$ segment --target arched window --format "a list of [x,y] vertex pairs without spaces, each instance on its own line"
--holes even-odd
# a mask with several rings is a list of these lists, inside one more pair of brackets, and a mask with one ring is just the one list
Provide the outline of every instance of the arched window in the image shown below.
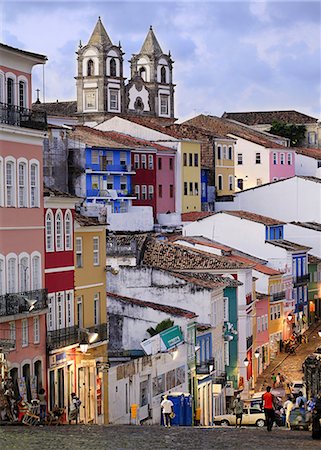
[[110,76],[114,76],[115,78],[116,74],[116,62],[114,58],[113,57],[110,61]]
[[26,83],[23,81],[19,81],[19,106],[21,109],[26,108]]
[[6,169],[5,167],[6,174],[6,206],[9,207],[13,207],[16,205],[15,192],[15,182],[16,178],[15,173],[15,162],[10,160],[6,162]]
[[55,225],[55,237],[56,251],[62,251],[63,249],[63,220],[61,211],[60,210],[56,212]]
[[15,293],[17,290],[17,260],[16,256],[12,256],[7,259],[7,292],[10,293]]
[[92,59],[89,59],[87,65],[87,76],[93,76],[94,74],[94,63]]
[[14,105],[14,81],[12,78],[8,78],[7,81],[7,104],[10,105]]
[[22,292],[26,292],[30,290],[29,268],[29,259],[26,255],[20,259],[19,266],[19,291]]
[[40,263],[40,257],[41,256],[35,255],[33,256],[32,257],[32,290],[37,290],[41,288],[41,282]]
[[145,67],[141,67],[139,71],[139,74],[144,81],[146,81],[146,71]]
[[163,66],[161,69],[161,83],[166,83],[166,68]]
[[18,165],[18,190],[19,188],[18,197],[18,206],[21,207],[26,207],[28,206],[27,201],[27,164],[24,162],[19,162]]
[[53,242],[54,236],[54,223],[53,214],[51,210],[47,210],[46,215],[45,223],[46,243],[46,252],[50,252],[54,251],[54,240]]
[[38,163],[31,163],[30,168],[30,207],[38,207],[40,206],[40,202],[39,197],[40,199],[39,192],[39,168]]
[[72,250],[73,246],[72,245],[72,216],[70,211],[68,210],[65,215],[65,250]]

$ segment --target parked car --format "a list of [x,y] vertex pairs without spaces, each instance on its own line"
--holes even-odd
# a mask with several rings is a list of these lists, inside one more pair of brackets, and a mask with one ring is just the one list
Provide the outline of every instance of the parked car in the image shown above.
[[[263,427],[265,424],[265,414],[259,408],[245,407],[244,410],[242,420],[242,425],[254,425],[258,427]],[[214,417],[214,424],[224,426],[234,425],[235,427],[236,421],[236,415],[232,413],[218,416]]]
[[304,396],[306,396],[306,391],[304,382],[301,380],[295,380],[297,381],[293,381],[290,386],[291,388],[291,392],[296,398],[301,390]]

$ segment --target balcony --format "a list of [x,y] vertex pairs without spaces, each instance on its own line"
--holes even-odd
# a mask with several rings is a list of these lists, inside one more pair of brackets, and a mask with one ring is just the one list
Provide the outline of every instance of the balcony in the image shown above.
[[249,336],[246,339],[246,344],[247,350],[252,346],[253,342],[253,335]]
[[293,283],[295,287],[309,283],[310,279],[310,274],[308,273],[300,276],[297,276],[293,278]]
[[106,162],[100,162],[99,166],[97,168],[93,167],[87,167],[86,170],[87,173],[98,172],[115,173],[119,174],[120,173],[125,173],[127,174],[132,173],[134,174],[135,172],[130,164],[109,164]]
[[132,192],[125,189],[121,190],[117,189],[88,189],[87,192],[87,197],[95,197],[108,199],[112,200],[116,200],[119,198],[129,198],[136,199],[136,195]]
[[[24,313],[31,311],[31,306],[33,306],[32,311],[36,311],[41,310],[47,308],[47,289],[36,290],[16,293],[10,293],[0,296],[0,316],[7,316],[19,314]],[[30,300],[29,304],[27,300]],[[36,300],[34,304],[33,302]]]
[[49,350],[53,350],[71,345],[77,344],[81,341],[87,339],[89,333],[97,332],[99,336],[95,342],[103,341],[107,339],[108,333],[107,323],[105,323],[84,329],[77,326],[73,326],[52,331],[47,332],[47,346]]
[[4,104],[6,103],[0,103],[0,123],[11,125],[19,127],[29,128],[42,131],[47,130],[47,117],[45,112],[35,111],[19,107],[19,106]]
[[279,292],[271,294],[270,302],[271,300],[271,302],[275,302],[280,301],[286,299],[286,292],[284,291],[280,291],[282,292]]

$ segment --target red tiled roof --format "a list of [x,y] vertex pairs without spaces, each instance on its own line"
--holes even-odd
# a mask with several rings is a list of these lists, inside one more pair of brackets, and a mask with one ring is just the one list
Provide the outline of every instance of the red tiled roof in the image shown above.
[[227,213],[226,214],[232,215],[239,218],[260,223],[269,226],[278,225],[282,225],[286,223],[281,221],[280,220],[260,215],[247,211],[239,210],[238,212],[237,210],[233,211],[226,210],[218,213],[217,214]]
[[296,147],[295,150],[296,153],[299,154],[312,158],[317,160],[321,160],[321,149],[305,148],[300,148]]
[[262,111],[240,112],[225,112],[221,117],[233,120],[243,123],[247,125],[272,124],[273,121],[278,121],[283,122],[289,124],[298,124],[315,123],[319,120],[315,118],[294,110],[287,110],[283,111]]
[[231,135],[239,137],[262,146],[266,148],[286,148],[280,144],[275,141],[271,134],[271,138],[266,134],[252,129],[248,126],[232,122],[226,119],[208,115],[199,115],[183,123],[191,124],[200,128],[207,130],[212,131],[221,135]]
[[204,211],[200,212],[194,212],[182,213],[181,215],[183,223],[184,222],[190,222],[195,221],[214,215],[214,213],[212,212],[207,212]]
[[79,125],[80,126],[75,126],[75,130],[85,133],[88,133],[88,135],[100,137],[98,138],[102,139],[106,139],[106,146],[114,147],[131,148],[143,148],[156,149],[160,151],[172,151],[174,150],[159,144],[138,138],[122,133],[114,131],[102,131],[95,128]]
[[168,305],[165,305],[133,298],[128,297],[114,293],[108,292],[106,292],[107,297],[113,298],[132,305],[136,305],[142,307],[150,308],[156,310],[164,312],[168,314],[185,317],[191,319],[198,316],[193,312],[180,308]]
[[317,264],[321,263],[321,259],[319,257],[309,254],[308,255],[308,262],[311,264]]
[[77,223],[81,226],[103,226],[98,220],[97,218],[84,216],[78,213],[75,213],[74,218]]

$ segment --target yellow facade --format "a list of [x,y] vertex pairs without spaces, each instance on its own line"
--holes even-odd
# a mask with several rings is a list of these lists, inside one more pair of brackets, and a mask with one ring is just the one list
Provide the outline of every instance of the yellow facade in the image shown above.
[[223,196],[227,196],[235,194],[235,164],[234,141],[228,140],[219,140],[215,139],[215,180],[216,192],[218,197]]
[[182,213],[191,212],[201,212],[201,144],[197,142],[181,142],[182,162],[181,176],[182,184]]
[[106,260],[106,232],[105,227],[94,220],[89,218],[76,218],[75,227],[75,241],[74,245],[75,253],[75,323],[79,328],[91,333],[98,332],[98,337],[93,343],[89,342],[90,335],[83,341],[88,343],[88,350],[84,353],[77,353],[76,366],[78,385],[78,394],[83,406],[80,411],[80,421],[84,423],[108,423],[108,393],[107,332],[106,285],[106,274],[105,270]]
[[270,360],[273,359],[280,350],[280,342],[283,338],[284,319],[284,315],[283,308],[284,299],[275,300],[276,296],[282,292],[284,288],[283,287],[281,275],[277,277],[271,277],[269,281],[269,299],[270,297],[268,324],[269,336],[269,340]]

